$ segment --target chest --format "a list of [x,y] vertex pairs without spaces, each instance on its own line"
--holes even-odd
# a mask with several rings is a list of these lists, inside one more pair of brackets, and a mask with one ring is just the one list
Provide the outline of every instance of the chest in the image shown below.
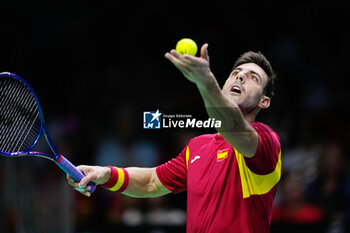
[[200,193],[204,192],[209,189],[217,189],[215,190],[223,189],[227,186],[231,187],[236,182],[239,177],[239,173],[236,159],[234,149],[226,142],[222,143],[205,144],[197,148],[193,147],[194,148],[189,147],[188,154],[188,165],[187,190],[190,192]]

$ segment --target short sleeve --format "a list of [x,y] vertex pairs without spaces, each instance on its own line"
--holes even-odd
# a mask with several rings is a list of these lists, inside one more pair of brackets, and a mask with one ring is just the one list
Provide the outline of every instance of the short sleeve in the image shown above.
[[178,156],[161,165],[159,165],[156,169],[157,175],[162,184],[167,188],[174,193],[178,193],[183,191],[187,189],[187,176],[186,155],[186,151],[187,145]]
[[250,125],[258,132],[259,142],[257,150],[255,154],[252,158],[245,158],[245,161],[250,170],[256,173],[261,175],[270,173],[274,171],[279,158],[279,154],[281,149],[280,140],[277,134],[268,126],[259,122],[255,122]]

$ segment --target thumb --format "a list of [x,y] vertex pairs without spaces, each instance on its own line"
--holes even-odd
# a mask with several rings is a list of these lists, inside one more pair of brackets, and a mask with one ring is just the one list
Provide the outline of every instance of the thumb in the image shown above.
[[208,61],[209,62],[208,47],[208,43],[205,43],[201,48],[201,58],[202,58]]

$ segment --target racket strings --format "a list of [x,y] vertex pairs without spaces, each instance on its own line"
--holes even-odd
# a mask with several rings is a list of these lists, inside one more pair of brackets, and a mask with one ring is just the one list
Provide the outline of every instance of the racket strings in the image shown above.
[[[10,145],[14,147],[11,147],[7,148],[7,150],[12,151],[20,151],[23,145],[27,148],[30,146],[30,142],[36,135],[35,133],[31,131],[32,128],[38,115],[38,111],[33,121],[32,122],[28,121],[25,121],[24,117],[23,119],[19,118],[17,119],[22,121],[18,123],[16,121],[15,125],[17,125],[18,134],[13,134],[12,141],[13,143]],[[22,127],[29,130],[21,130],[18,128]],[[25,139],[29,138],[28,139],[28,140]],[[16,143],[16,145],[13,144]],[[35,113],[34,111],[33,114]],[[29,146],[28,144],[29,142]]]
[[[17,127],[13,130],[19,133],[17,135],[13,134],[11,140],[13,142],[17,144],[11,149],[14,150],[17,146],[17,151],[20,150],[21,146],[27,141],[25,140],[21,140],[21,139],[23,135],[26,131],[24,130],[20,131],[20,127],[28,128],[28,125],[31,124],[30,130],[31,128],[35,122],[26,121],[26,118],[22,117],[18,117],[20,118],[17,118],[14,124]],[[39,112],[35,111],[36,107],[35,103],[29,106],[30,102],[31,98],[30,99],[31,93],[22,89],[22,93],[25,95],[20,95],[20,99],[24,99],[25,101],[23,104],[24,107],[28,107],[31,106],[30,110],[25,108],[23,114],[27,114],[25,115],[28,116],[32,117],[33,112],[34,113],[38,113],[36,115],[37,118]],[[25,139],[31,131],[29,130],[24,138]],[[18,148],[17,145],[22,141],[22,142]],[[10,146],[9,148],[5,148],[7,149],[10,150]],[[23,111],[23,109],[20,110]]]
[[[13,105],[20,99],[23,97],[24,92],[20,90],[17,90],[18,93],[22,93],[12,98],[8,98],[12,96],[14,96],[14,91],[19,88],[15,85],[11,85],[8,89],[2,90],[2,102],[0,103],[1,109],[2,118],[3,118],[2,126],[1,130],[6,130],[0,134],[2,135],[2,136],[7,134],[9,129],[12,129],[8,127],[6,127],[16,123],[12,117],[11,117],[14,113]],[[5,85],[10,85],[7,83],[5,83]]]
[[[0,91],[1,97],[0,107],[1,117],[1,122],[2,124],[1,131],[4,130],[9,129],[5,127],[8,126],[12,124],[13,123],[11,117],[10,117],[12,113],[10,105],[5,103],[9,102],[8,96],[11,96],[16,86],[14,85],[9,86],[11,87],[5,88],[8,84],[9,85],[8,81],[6,78],[4,85],[1,85],[1,93]],[[23,96],[19,95],[18,94],[17,98],[21,98]],[[12,102],[17,101],[17,99],[13,99]],[[1,135],[5,135],[6,132],[3,133],[5,134],[1,134]],[[22,94],[24,93],[22,92],[21,92]]]
[[[25,100],[22,105],[25,107],[27,106],[30,95],[29,91],[25,91],[25,86],[21,85],[21,86],[16,85],[12,85],[9,91],[5,97],[9,96],[14,98],[6,98],[10,104],[3,105],[4,109],[8,114],[5,116],[15,116],[17,111],[23,112],[23,108],[18,105],[18,101]],[[12,117],[12,127],[7,127],[3,133],[3,135],[7,135],[8,141],[3,144],[7,146],[2,149],[8,151],[16,151],[16,147],[21,139],[20,135],[23,135],[25,131],[19,127],[24,126],[25,129],[29,123],[25,121],[25,118],[21,117],[16,118]],[[16,96],[13,94],[13,90],[16,90],[17,87]],[[25,137],[21,144],[24,145],[24,142],[26,142]],[[10,134],[9,131],[16,132]],[[19,149],[21,148],[17,148],[17,150]]]
[[[32,128],[35,121],[29,122],[27,117],[32,118],[33,114],[37,113],[35,102],[34,105],[30,98],[31,93],[22,89],[23,94],[22,95],[18,95],[19,99],[17,97],[17,101],[22,99],[26,101],[19,107],[24,107],[19,109],[17,104],[17,112],[18,110],[22,113],[21,117],[17,117],[12,125],[16,126],[12,129],[12,131],[17,133],[10,134],[12,135],[9,139],[11,143],[8,143],[8,145],[5,149],[8,151],[21,151],[21,147],[24,145],[27,148],[32,142],[34,138],[32,137],[27,137],[29,136],[27,135],[32,136],[33,132],[31,134],[31,128]],[[39,114],[36,114],[36,118],[37,116]],[[31,106],[30,110],[28,107],[30,107]]]
[[39,117],[39,113],[35,99],[32,93],[25,84],[18,80],[13,78],[6,77],[0,79],[0,132],[0,151],[10,153],[28,150],[35,142],[37,138],[41,124]]
[[[8,151],[9,147],[11,147],[15,142],[13,141],[14,133],[10,134],[10,131],[18,131],[19,124],[18,123],[19,118],[14,118],[15,110],[14,106],[17,102],[24,97],[25,92],[23,92],[23,87],[19,86],[17,82],[12,84],[10,83],[9,79],[6,79],[6,83],[4,83],[4,87],[8,88],[2,88],[2,93],[1,112],[5,121],[3,121],[3,126],[1,130],[1,140],[4,147],[1,148],[2,151]],[[16,91],[17,95],[14,95]]]
[[[12,88],[8,88],[8,92],[4,92],[2,100],[4,100],[0,103],[1,109],[1,113],[5,113],[3,116],[4,120],[2,129],[3,128],[6,129],[10,129],[5,127],[8,125],[10,125],[18,122],[13,122],[13,118],[10,117],[14,114],[13,103],[14,104],[20,100],[18,99],[23,99],[23,96],[25,99],[25,95],[24,97],[23,94],[28,94],[21,90],[17,90],[18,93],[22,93],[20,94],[19,94],[14,98],[9,99],[9,96],[13,96],[13,91],[15,90],[16,86],[12,85]],[[7,103],[9,102],[13,104],[9,104],[4,103],[5,100]]]

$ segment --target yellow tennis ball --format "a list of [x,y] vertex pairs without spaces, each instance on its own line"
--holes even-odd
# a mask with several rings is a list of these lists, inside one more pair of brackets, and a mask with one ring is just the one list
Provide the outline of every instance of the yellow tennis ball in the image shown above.
[[176,51],[183,55],[186,54],[190,55],[195,56],[197,52],[197,45],[192,39],[186,38],[182,38],[184,39],[179,40],[176,46]]

